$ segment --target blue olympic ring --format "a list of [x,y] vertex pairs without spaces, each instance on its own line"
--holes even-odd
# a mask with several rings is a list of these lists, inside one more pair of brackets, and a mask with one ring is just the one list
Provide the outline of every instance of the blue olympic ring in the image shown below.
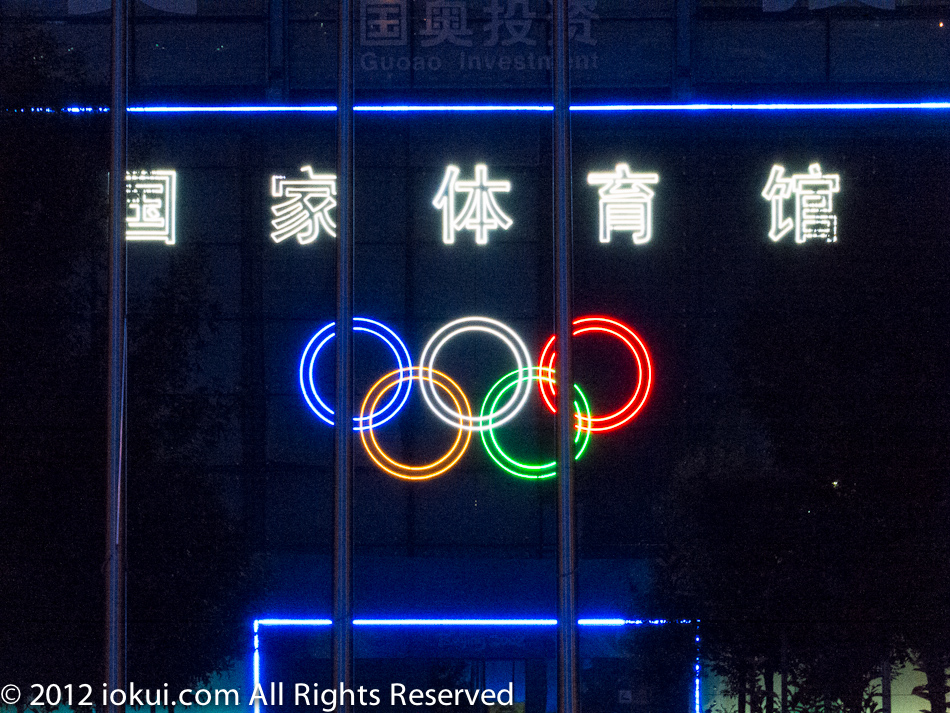
[[[319,418],[330,426],[334,426],[335,412],[322,400],[314,381],[314,368],[320,351],[335,335],[335,322],[330,322],[324,326],[311,338],[304,351],[300,362],[299,377],[300,388],[309,407]],[[401,339],[387,326],[377,321],[361,317],[353,317],[353,332],[364,332],[374,335],[384,342],[395,355],[398,370],[408,369],[411,365],[411,358],[408,349]],[[381,410],[363,417],[354,416],[354,431],[363,431],[369,428],[371,423],[374,428],[387,422],[399,412],[408,399],[411,388],[411,380],[401,381],[397,388]]]

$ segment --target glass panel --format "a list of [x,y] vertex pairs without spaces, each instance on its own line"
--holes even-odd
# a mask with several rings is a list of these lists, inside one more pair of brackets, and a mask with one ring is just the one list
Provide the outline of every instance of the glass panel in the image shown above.
[[[334,311],[335,247],[323,203],[334,195],[335,119],[330,113],[302,118],[238,115],[193,119],[167,114],[135,117],[129,164],[136,177],[129,248],[130,402],[129,435],[130,561],[149,562],[149,576],[135,577],[130,586],[129,624],[130,680],[157,686],[196,669],[169,648],[205,637],[210,646],[204,655],[223,681],[242,690],[242,705],[253,681],[252,660],[233,659],[252,642],[251,621],[262,616],[327,615],[331,537],[332,429],[322,424],[308,406],[300,385],[300,363],[310,338]],[[171,206],[175,234],[159,236],[149,221]],[[333,371],[316,375],[322,390]],[[162,558],[151,554],[158,543],[165,543]],[[188,587],[168,587],[175,578],[189,582]],[[155,670],[148,663],[158,658],[168,664]],[[166,634],[172,620],[178,634]]]

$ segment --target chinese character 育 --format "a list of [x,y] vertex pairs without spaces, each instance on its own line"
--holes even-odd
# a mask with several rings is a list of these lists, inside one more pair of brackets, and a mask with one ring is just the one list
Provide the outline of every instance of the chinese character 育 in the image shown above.
[[612,232],[630,232],[634,244],[641,244],[649,242],[652,236],[652,202],[655,192],[647,186],[658,184],[659,178],[658,173],[632,173],[627,163],[618,163],[613,172],[589,173],[587,182],[592,185],[600,185],[599,194],[599,242],[609,244]]

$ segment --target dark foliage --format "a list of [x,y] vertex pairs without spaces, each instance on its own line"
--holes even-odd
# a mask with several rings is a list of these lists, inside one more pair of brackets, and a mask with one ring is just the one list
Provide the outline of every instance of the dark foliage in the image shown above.
[[[8,112],[0,116],[5,139],[0,146],[0,487],[6,525],[0,541],[0,609],[5,613],[0,642],[0,670],[26,692],[30,682],[92,683],[102,680],[106,424],[106,300],[108,117]],[[200,369],[196,355],[209,313],[201,268],[175,264],[169,274],[153,276],[176,286],[163,314],[145,304],[130,334],[131,368],[129,427],[129,651],[132,680],[185,685],[228,665],[244,643],[254,572],[246,553],[239,522],[224,506],[220,484],[207,476],[207,453],[222,427],[213,397],[182,388]],[[3,46],[3,103],[66,105],[82,71],[71,57],[57,55],[49,38],[21,36]]]
[[102,629],[102,560],[104,536],[105,388],[103,297],[104,254],[106,126],[57,116],[11,117],[0,118],[6,139],[0,147],[0,365],[0,475],[6,527],[0,542],[0,608],[5,613],[0,650],[0,667],[12,681],[88,682],[98,680]]

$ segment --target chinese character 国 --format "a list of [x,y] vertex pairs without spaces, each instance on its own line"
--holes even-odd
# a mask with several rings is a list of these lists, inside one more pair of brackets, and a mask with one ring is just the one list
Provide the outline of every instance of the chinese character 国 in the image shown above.
[[156,170],[154,171],[130,172],[126,173],[126,239],[130,241],[162,241],[169,245],[175,245],[175,232],[176,172],[172,170]]
[[360,26],[360,37],[362,45],[371,46],[397,46],[406,45],[408,40],[408,0],[363,0],[361,7]]

